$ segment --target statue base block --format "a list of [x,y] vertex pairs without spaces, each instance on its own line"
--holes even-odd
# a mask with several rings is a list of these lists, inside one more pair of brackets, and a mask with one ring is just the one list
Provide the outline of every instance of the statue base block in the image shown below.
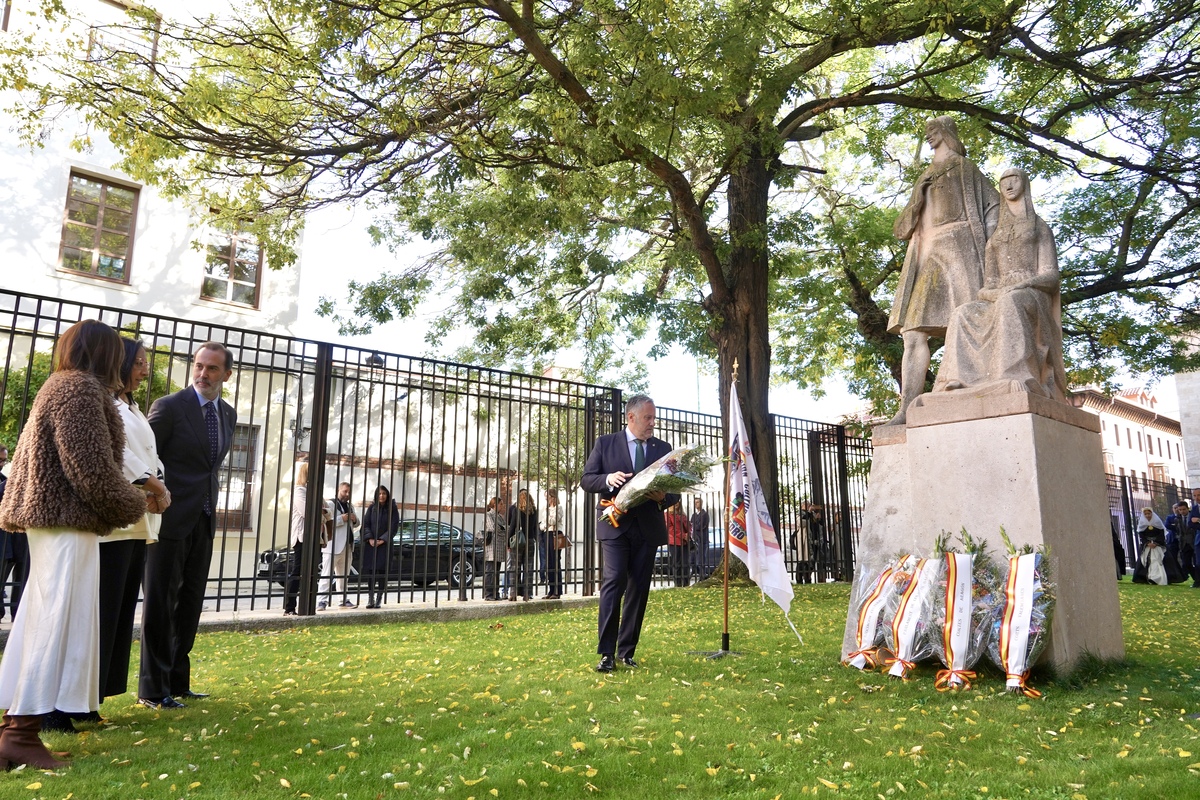
[[[1015,544],[1049,545],[1056,598],[1050,640],[1041,660],[1069,673],[1085,653],[1105,659],[1123,658],[1124,650],[1098,418],[1068,405],[1028,394],[972,395],[967,391],[930,396],[935,401],[909,406],[907,427],[883,425],[875,429],[873,461],[859,547],[859,563],[876,564],[898,553],[932,554],[936,537],[944,530],[956,534],[964,527],[974,538],[986,541],[993,556],[1005,555],[999,530],[1002,525]],[[854,619],[847,619],[846,642],[853,642]]]

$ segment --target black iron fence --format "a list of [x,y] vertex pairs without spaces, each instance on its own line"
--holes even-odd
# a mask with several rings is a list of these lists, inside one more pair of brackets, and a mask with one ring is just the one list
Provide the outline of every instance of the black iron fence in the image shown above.
[[[289,573],[299,574],[301,607],[358,602],[364,591],[360,536],[355,536],[347,575],[341,576],[338,559],[325,557],[328,581],[317,582],[324,558],[317,545],[321,502],[333,499],[344,482],[360,520],[381,485],[391,492],[401,520],[377,562],[388,603],[479,598],[484,592],[486,512],[490,502],[506,512],[525,488],[545,521],[548,503],[555,497],[569,546],[556,552],[541,535],[528,537],[500,567],[504,592],[547,594],[559,566],[566,593],[594,594],[600,573],[593,500],[578,488],[583,465],[594,438],[623,426],[622,391],[551,376],[532,376],[4,291],[0,291],[0,343],[3,347],[0,398],[0,442],[15,445],[35,394],[48,374],[57,336],[81,318],[99,319],[145,344],[152,373],[135,395],[144,410],[158,397],[189,385],[192,354],[203,341],[221,341],[233,351],[236,368],[224,394],[239,415],[230,455],[222,467],[217,538],[205,605],[210,610],[283,608]],[[777,463],[771,467],[780,487],[776,518],[787,561],[799,581],[846,580],[852,575],[871,452],[869,441],[849,436],[843,427],[773,416]],[[663,548],[655,574],[661,584],[705,574],[720,562],[725,515],[720,484],[683,498],[682,507],[688,521],[708,519],[707,532],[698,525],[681,549]],[[656,434],[672,443],[699,442],[722,454],[723,426],[717,416],[659,408]],[[308,461],[309,506],[294,502],[297,466]],[[297,552],[291,548],[293,520],[310,533]]]

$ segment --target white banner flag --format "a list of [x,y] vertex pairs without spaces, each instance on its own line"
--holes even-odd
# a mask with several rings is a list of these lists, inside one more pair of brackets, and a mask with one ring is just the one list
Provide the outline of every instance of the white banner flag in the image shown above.
[[731,552],[735,554],[747,565],[751,579],[757,584],[764,595],[769,597],[788,614],[793,596],[792,584],[784,559],[779,539],[772,524],[753,458],[737,398],[736,383],[731,388],[729,438],[730,443],[729,488],[730,507],[728,540]]

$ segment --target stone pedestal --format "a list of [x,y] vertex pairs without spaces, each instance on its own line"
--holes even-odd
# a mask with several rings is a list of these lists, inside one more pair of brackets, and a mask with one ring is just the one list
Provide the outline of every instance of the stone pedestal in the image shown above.
[[[944,530],[956,534],[963,526],[974,538],[986,540],[994,557],[1005,555],[998,529],[1003,526],[1014,544],[1049,545],[1057,597],[1050,640],[1042,659],[1068,673],[1085,652],[1106,659],[1123,657],[1124,652],[1098,418],[1067,405],[1024,393],[979,396],[960,391],[923,396],[907,411],[908,427],[884,426],[874,429],[874,454],[859,549],[859,563],[876,563],[899,552],[932,555],[935,538]],[[853,620],[847,620],[847,642],[852,641]]]

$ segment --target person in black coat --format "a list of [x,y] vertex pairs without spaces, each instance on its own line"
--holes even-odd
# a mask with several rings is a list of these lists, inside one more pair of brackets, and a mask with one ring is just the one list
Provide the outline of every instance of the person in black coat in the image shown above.
[[[678,502],[679,495],[657,492],[648,495],[648,499],[626,511],[615,526],[605,519],[597,521],[596,536],[601,546],[602,568],[599,608],[597,653],[602,656],[596,671],[611,672],[615,666],[614,656],[630,668],[638,667],[634,657],[644,618],[657,548],[669,541],[663,510]],[[670,452],[672,448],[666,441],[652,437],[656,411],[653,401],[647,395],[633,395],[625,406],[627,426],[620,432],[599,437],[585,464],[581,485],[585,491],[596,494],[601,504],[614,498],[624,483],[639,471]]]
[[538,514],[537,509],[527,489],[522,488],[518,493],[517,502],[510,506],[507,517],[508,544],[511,554],[512,572],[509,579],[509,601],[515,601],[519,593],[525,601],[530,600],[531,586],[530,567],[538,533]]
[[376,490],[374,502],[364,510],[360,532],[361,548],[361,574],[366,577],[368,588],[368,609],[378,609],[385,598],[393,536],[399,530],[400,516],[389,489],[381,484]]
[[[12,578],[11,594],[8,598],[12,618],[15,619],[28,569],[28,545],[25,533],[13,533],[0,529],[0,592],[8,582],[10,574]],[[0,470],[4,467],[8,460],[8,447],[0,442]],[[0,500],[3,499],[7,477],[0,471]],[[4,616],[4,595],[0,594],[0,619]]]
[[217,521],[220,468],[233,443],[237,412],[221,398],[222,385],[232,376],[233,354],[221,343],[207,342],[199,346],[193,359],[192,384],[180,391],[156,400],[147,418],[154,433],[172,504],[164,513],[158,543],[148,549],[143,587],[144,600],[141,633],[141,664],[138,689],[139,703],[152,708],[182,708],[179,697],[197,699],[207,696],[191,690],[189,655],[195,640],[209,574]]

